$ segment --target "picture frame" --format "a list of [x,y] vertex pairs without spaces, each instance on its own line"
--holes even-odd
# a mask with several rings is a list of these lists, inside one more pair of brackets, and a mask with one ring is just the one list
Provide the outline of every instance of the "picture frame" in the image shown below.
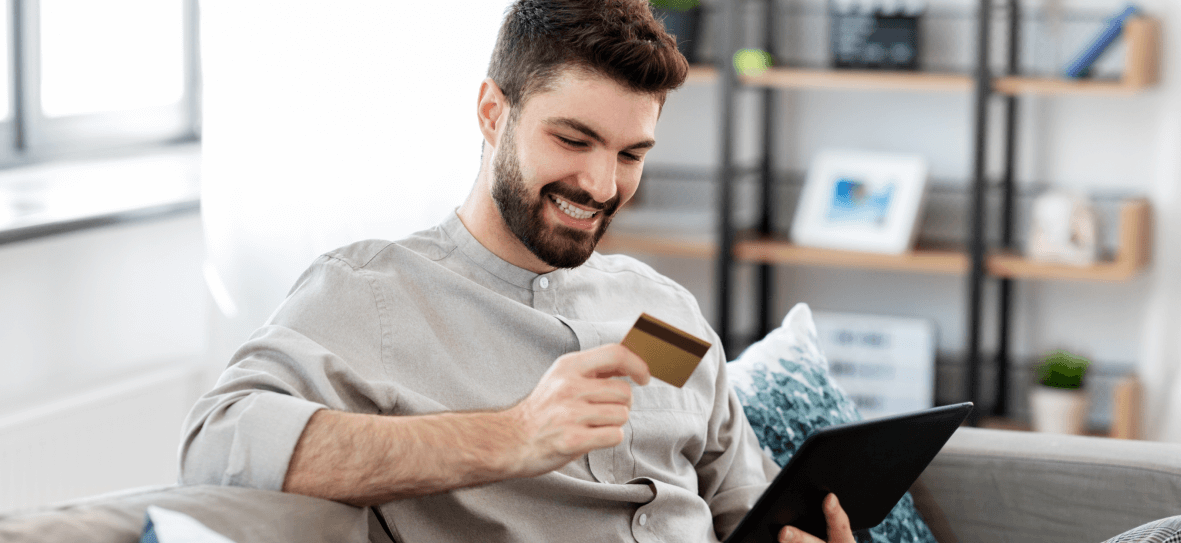
[[791,241],[798,245],[842,250],[894,254],[902,254],[911,250],[917,233],[917,223],[924,201],[928,176],[927,162],[920,155],[847,150],[824,150],[817,154],[810,165],[791,228]]

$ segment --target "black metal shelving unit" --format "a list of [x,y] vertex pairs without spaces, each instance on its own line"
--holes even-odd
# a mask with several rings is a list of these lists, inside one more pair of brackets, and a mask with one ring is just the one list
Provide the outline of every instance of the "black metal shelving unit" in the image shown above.
[[[990,124],[990,104],[996,96],[990,58],[994,17],[994,0],[978,0],[976,47],[972,109],[974,129],[968,224],[967,322],[966,385],[961,398],[981,405],[982,337],[984,314],[984,287],[988,278],[987,253],[988,139]],[[736,231],[733,212],[736,171],[734,160],[734,101],[740,84],[730,61],[738,49],[735,37],[740,28],[743,3],[763,2],[767,11],[764,49],[776,51],[775,15],[780,0],[731,0],[724,2],[717,12],[719,23],[719,53],[715,61],[720,83],[720,166],[717,186],[719,251],[716,261],[716,288],[718,333],[731,351],[738,343],[732,323],[735,276],[734,239]],[[1014,249],[1014,221],[1017,96],[1002,96],[1004,140],[1003,157],[1004,168],[1000,190],[1002,205],[1000,249]],[[760,234],[771,234],[774,223],[774,163],[775,113],[779,98],[775,88],[766,88],[762,91],[762,160],[760,171],[761,216],[756,228]],[[1000,277],[997,316],[996,382],[989,415],[1002,416],[1008,414],[1009,345],[1014,280]],[[757,331],[760,336],[774,328],[774,265],[762,263],[757,265],[754,288],[757,305]],[[1006,0],[1007,75],[1018,75],[1020,13],[1018,0]],[[976,424],[981,411],[977,410],[970,422]]]

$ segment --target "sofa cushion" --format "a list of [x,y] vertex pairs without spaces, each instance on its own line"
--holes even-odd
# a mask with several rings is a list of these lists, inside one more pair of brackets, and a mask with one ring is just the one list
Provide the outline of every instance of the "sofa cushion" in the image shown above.
[[[754,431],[765,451],[782,467],[809,436],[817,430],[830,425],[861,420],[854,403],[830,376],[827,361],[820,348],[810,310],[806,304],[797,304],[786,316],[781,326],[750,347],[728,365],[727,373]],[[924,543],[937,542],[915,507],[911,496],[908,492],[880,525],[857,535],[858,541]]]
[[0,518],[0,541],[7,543],[82,541],[101,543],[135,543],[139,540],[145,524],[145,513],[150,504],[189,515],[212,530],[236,542],[368,542],[368,510],[326,500],[293,494],[237,487],[197,485],[148,488],[95,497],[54,508]]
[[920,478],[930,498],[924,503],[936,504],[961,543],[985,543],[1001,541],[1016,543],[1063,543],[1104,541],[1137,526],[1181,512],[1181,444],[963,427],[958,429]]

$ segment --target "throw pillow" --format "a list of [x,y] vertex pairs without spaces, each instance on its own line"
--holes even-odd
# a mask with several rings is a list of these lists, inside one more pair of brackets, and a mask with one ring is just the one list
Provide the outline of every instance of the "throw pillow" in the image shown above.
[[[796,305],[787,315],[780,326],[728,364],[727,375],[763,448],[780,467],[784,466],[807,437],[820,428],[836,424],[861,420],[854,403],[830,376],[827,361],[819,346],[818,337],[809,307],[802,303]],[[880,525],[855,533],[858,543],[938,543],[916,509],[911,495],[907,493]]]

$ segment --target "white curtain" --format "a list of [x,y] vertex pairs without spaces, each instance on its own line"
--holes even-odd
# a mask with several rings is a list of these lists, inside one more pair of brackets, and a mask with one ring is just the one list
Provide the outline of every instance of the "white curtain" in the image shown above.
[[207,248],[206,278],[219,311],[212,315],[211,362],[220,370],[235,347],[267,318],[298,277],[317,255],[350,242],[370,238],[395,239],[438,222],[462,202],[478,174],[481,139],[475,120],[478,85],[484,76],[507,0],[468,0],[457,2],[367,0],[323,1],[208,0],[201,2],[201,44],[204,84],[203,170],[202,210]]
[[1140,376],[1145,391],[1144,418],[1146,438],[1160,441],[1181,442],[1181,275],[1181,147],[1181,55],[1175,55],[1175,32],[1181,28],[1181,6],[1174,2],[1157,0],[1142,6],[1150,13],[1161,20],[1164,38],[1162,46],[1161,80],[1159,86],[1150,91],[1160,98],[1159,124],[1144,128],[1154,130],[1153,143],[1158,147],[1151,198],[1154,208],[1152,275],[1149,279],[1151,296],[1146,309]]

